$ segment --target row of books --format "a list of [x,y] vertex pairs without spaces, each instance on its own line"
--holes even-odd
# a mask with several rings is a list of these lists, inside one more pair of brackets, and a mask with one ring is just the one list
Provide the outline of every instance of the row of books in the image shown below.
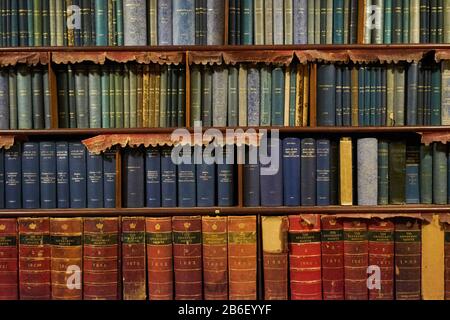
[[123,64],[107,65],[85,64],[71,64],[59,67],[57,73],[59,127],[64,128],[125,128],[148,127],[176,127],[185,125],[185,71],[184,66],[150,64]]
[[287,67],[260,65],[252,66],[244,64],[233,66],[203,66],[193,65],[191,71],[191,123],[193,127],[196,121],[202,121],[202,125],[219,127],[232,126],[303,126],[308,125],[309,103],[309,66],[301,64],[292,65]]
[[48,73],[47,66],[42,66],[28,67],[23,64],[15,68],[4,68],[0,69],[0,129],[39,129],[50,128],[51,124],[50,103],[50,95]]
[[88,152],[83,144],[78,141],[40,141],[32,142],[16,143],[8,149],[0,149],[0,208],[13,209],[24,208],[28,209],[39,208],[49,209],[56,208],[114,208],[116,200],[115,190],[116,178],[116,155],[114,150],[98,155]]
[[445,0],[426,1],[420,0],[411,0],[407,1],[397,0],[388,1],[378,0],[367,0],[366,4],[364,38],[365,43],[387,44],[396,43],[446,43],[450,42],[450,7]]
[[414,62],[406,65],[343,65],[325,64],[319,65],[317,75],[317,123],[321,126],[364,126],[443,125],[448,124],[448,99],[449,95],[445,86],[449,72],[447,63],[438,64],[434,63],[426,64]]
[[353,139],[345,137],[338,141],[322,138],[307,138],[285,137],[280,144],[279,159],[272,157],[272,164],[278,160],[280,165],[277,172],[272,175],[263,174],[262,169],[268,165],[256,164],[245,162],[244,167],[244,205],[249,207],[266,206],[290,206],[365,205],[390,204],[394,205],[407,204],[450,204],[450,193],[447,186],[450,181],[448,145],[437,142],[427,146],[414,141],[368,138]]
[[[422,256],[425,252],[427,239],[422,237],[422,221],[412,218],[377,219],[351,218],[338,219],[332,216],[308,215],[262,216],[260,234],[256,216],[209,216],[90,218],[0,218],[0,273],[0,299],[85,299],[166,300],[227,299],[234,300],[257,299],[257,273],[262,274],[264,300],[369,300],[421,300]],[[368,266],[379,269],[377,282],[369,280]],[[258,239],[262,242],[262,266],[258,266]],[[449,229],[446,225],[446,237],[439,238],[447,248]],[[447,250],[445,268],[449,267]],[[447,286],[444,295],[450,297]],[[445,271],[445,281],[449,273]]]
[[150,147],[145,149],[126,149],[123,156],[124,175],[123,180],[123,207],[137,208],[142,207],[198,207],[231,206],[235,205],[235,185],[237,181],[235,177],[236,166],[234,160],[234,150],[220,149],[221,155],[217,154],[217,163],[209,164],[203,160],[198,164],[194,163],[194,154],[187,155],[190,163],[175,164],[172,158],[172,147]]

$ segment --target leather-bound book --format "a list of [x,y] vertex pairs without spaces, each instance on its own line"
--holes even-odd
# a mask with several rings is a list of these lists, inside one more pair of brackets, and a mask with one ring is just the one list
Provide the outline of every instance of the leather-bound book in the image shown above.
[[82,245],[83,223],[82,218],[50,218],[51,262],[52,300],[82,300],[82,273],[83,267],[82,263],[83,251]]
[[157,218],[146,218],[146,238],[147,260],[147,267],[148,291],[150,300],[173,300],[173,261],[172,230],[172,222],[170,217]]
[[173,244],[174,273],[175,287],[175,300],[202,300],[202,241],[201,216],[181,216],[172,218]]
[[228,251],[229,273],[229,300],[256,300],[257,296],[257,247],[256,220],[256,216],[228,216]]
[[17,221],[13,218],[0,219],[0,300],[18,300],[18,279],[17,275],[18,267],[18,262],[17,258],[18,254],[17,249]]
[[321,259],[321,250],[320,215],[315,215],[293,215],[289,216],[289,252],[291,300],[322,300]]
[[83,295],[85,300],[117,300],[119,297],[118,276],[119,268],[118,258],[119,254],[119,218],[84,218],[84,244],[83,249],[84,281]]
[[125,300],[145,300],[147,295],[146,292],[146,259],[145,236],[145,217],[123,217],[122,220],[121,236],[122,244],[122,276],[123,298]]
[[369,289],[369,300],[394,300],[394,222],[387,220],[372,219],[369,224],[368,228],[369,248],[369,265],[379,266],[381,273],[380,289],[375,287]]
[[19,291],[21,300],[47,300],[51,299],[51,262],[50,233],[50,218],[18,218],[19,230]]
[[412,219],[399,219],[395,224],[395,278],[396,300],[421,300],[421,224],[418,220]]
[[344,259],[343,226],[342,221],[332,216],[323,216],[321,223],[321,242],[322,264],[323,300],[344,300]]
[[262,219],[262,240],[263,244],[264,280],[264,300],[288,300],[288,216],[264,216]]
[[345,300],[367,300],[368,298],[367,278],[368,256],[368,246],[367,223],[360,219],[349,219],[343,221],[344,239],[344,264],[345,286]]
[[228,281],[227,238],[227,217],[208,217],[204,216],[202,219],[203,270],[203,280],[204,300],[228,300]]

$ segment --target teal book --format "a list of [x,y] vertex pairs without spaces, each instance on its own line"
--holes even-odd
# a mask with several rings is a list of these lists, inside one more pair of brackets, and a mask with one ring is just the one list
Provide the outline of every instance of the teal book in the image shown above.
[[45,124],[44,103],[43,78],[43,68],[37,66],[32,69],[32,103],[33,125],[33,129],[44,129]]
[[431,72],[431,125],[441,125],[441,71],[439,65],[433,65]]
[[420,168],[419,166],[420,173],[419,177],[420,181],[420,203],[425,204],[431,204],[433,201],[433,154],[431,145],[425,146],[427,145],[421,145],[420,148]]
[[271,126],[271,119],[272,97],[272,73],[270,67],[265,66],[260,69],[261,92],[260,90],[261,96],[260,101],[261,105],[260,114],[260,126]]
[[296,68],[292,66],[290,72],[290,80],[289,101],[289,126],[295,126],[296,124],[296,99],[297,87],[296,89],[297,81],[296,77],[297,75]]
[[44,121],[44,125],[45,129],[50,129],[51,127],[52,118],[51,111],[51,94],[49,84],[49,75],[48,70],[44,67],[43,74],[43,82],[44,102],[44,117],[45,115]]
[[[320,0],[320,5],[319,9],[320,15],[319,21],[320,25],[320,44],[326,44],[327,36],[327,0]],[[316,1],[317,6],[319,1]],[[316,17],[317,19],[317,14]]]
[[403,126],[405,122],[405,70],[403,66],[395,66],[394,73],[394,126]]
[[378,143],[378,205],[385,205],[389,204],[389,143],[381,139]]
[[344,42],[344,0],[337,0],[333,1],[333,44],[343,44]]
[[75,79],[74,66],[69,64],[68,66],[67,64],[67,74],[69,93],[69,99],[68,103],[69,107],[69,128],[77,128],[77,122],[76,101],[76,92]]
[[123,79],[122,81],[123,75],[123,69],[121,65],[114,66],[114,97],[115,103],[114,101],[115,107],[115,128],[124,128],[124,94]]
[[212,112],[213,126],[216,127],[227,127],[227,116],[228,112],[227,107],[228,103],[227,100],[228,96],[227,92],[228,88],[228,69],[223,66],[218,66],[214,68],[212,78],[212,89],[213,87],[212,96],[212,100],[213,114]]
[[102,126],[101,119],[102,121],[102,107],[101,100],[102,98],[100,68],[98,65],[92,65],[89,69],[88,80],[88,84],[89,92],[88,90],[89,104],[89,128],[101,128]]
[[178,71],[178,76],[177,81],[178,79],[177,101],[178,106],[176,114],[177,127],[178,126],[184,127],[186,125],[185,116],[185,101],[186,103],[185,88],[186,84],[185,83],[185,70],[184,66],[180,65]]
[[[137,126],[137,72],[136,65],[130,65],[129,76],[129,127],[132,128],[136,128]],[[157,119],[159,125],[159,123],[160,119]]]
[[101,100],[102,128],[110,128],[110,87],[109,89],[110,82],[109,67],[104,65],[101,69],[101,76],[100,74],[101,82]]
[[56,0],[50,0],[49,3],[49,36],[50,40],[49,45],[52,46],[56,46],[56,32],[57,34],[56,27]]
[[[25,46],[35,46],[34,39],[34,16],[33,1],[35,0],[23,0],[20,2],[26,2],[26,15],[27,19],[28,37],[28,44]],[[20,16],[20,11],[19,14]]]
[[19,15],[18,10],[18,2],[16,1],[7,1],[10,6],[10,45],[13,47],[18,47],[20,43],[19,18],[18,20]]
[[392,43],[397,44],[402,43],[403,33],[402,25],[403,21],[403,17],[402,2],[404,0],[392,0]]
[[126,128],[130,128],[130,83],[129,74],[130,70],[128,65],[126,64],[124,65],[123,76],[123,127]]
[[433,156],[432,154],[433,161],[433,171],[432,175],[433,187],[433,204],[447,204],[447,169],[448,165],[447,156],[447,145],[436,141],[433,145]]
[[67,67],[63,66],[58,68],[57,72],[58,104],[58,124],[59,128],[69,128],[69,93],[68,82]]
[[88,73],[85,65],[78,65],[74,70],[75,86],[76,115],[77,128],[89,128],[89,106],[88,87]]
[[116,4],[116,9],[115,11],[117,24],[116,22],[116,36],[117,46],[123,46],[124,44],[124,33],[123,26],[124,28],[123,11],[123,0],[115,0]]
[[238,67],[230,66],[228,72],[228,126],[235,127],[233,126],[238,126],[238,105],[239,101],[238,90]]
[[406,166],[406,143],[403,141],[394,141],[389,143],[389,198],[390,204],[405,204],[405,194]]
[[383,42],[386,44],[390,44],[392,41],[392,0],[384,0],[384,31],[383,36],[384,34]]
[[95,2],[95,35],[96,33],[95,41],[96,46],[104,46],[108,45],[108,15],[107,17],[108,9],[108,1],[104,0],[90,0]]
[[242,0],[241,5],[241,24],[240,22],[241,28],[241,44],[246,45],[250,45],[254,43],[254,32],[253,28],[254,14],[254,5],[253,0]]
[[161,67],[160,88],[160,116],[159,123],[161,128],[163,128],[167,126],[167,112],[168,90],[168,74],[167,67],[166,65]]
[[14,129],[18,129],[18,108],[17,85],[17,74],[14,68],[10,68],[9,71],[9,82],[8,86],[9,92],[9,129],[14,130]]
[[201,115],[202,123],[204,127],[212,127],[212,71],[209,66],[205,66],[202,71],[202,77],[201,81],[202,85],[201,92],[201,98],[202,104]]
[[115,76],[114,67],[111,66],[110,70],[109,71],[109,128],[116,128],[116,121],[115,111],[116,107],[115,100],[115,91],[116,93],[115,86]]
[[271,113],[271,124],[274,126],[284,126],[284,101],[285,97],[284,93],[285,81],[284,72],[281,67],[277,67],[272,70],[272,104],[273,102]]
[[18,129],[33,129],[33,125],[32,102],[32,76],[30,70],[27,66],[22,65],[17,68],[17,103],[18,125]]
[[201,121],[201,108],[202,102],[201,98],[202,82],[201,83],[202,77],[201,71],[199,65],[192,65],[191,68],[191,102],[190,100],[191,106],[191,117],[190,126],[193,127],[196,122]]
[[[28,24],[27,5],[27,1],[29,0],[23,0],[21,1],[17,1],[17,6],[18,23],[19,45],[25,47],[29,45],[28,41],[29,35]],[[16,1],[12,1],[10,2],[15,3]]]

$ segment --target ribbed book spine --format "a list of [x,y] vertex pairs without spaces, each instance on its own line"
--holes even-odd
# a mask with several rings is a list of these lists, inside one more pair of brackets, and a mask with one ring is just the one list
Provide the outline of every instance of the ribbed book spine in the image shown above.
[[0,292],[0,300],[18,300],[19,296],[18,279],[18,260],[17,222],[15,218],[2,218],[0,221],[0,274],[0,285],[2,289]]

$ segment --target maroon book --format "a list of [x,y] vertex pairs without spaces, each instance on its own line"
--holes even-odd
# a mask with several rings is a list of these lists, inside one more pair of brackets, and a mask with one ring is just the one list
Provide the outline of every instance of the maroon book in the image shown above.
[[13,218],[4,218],[0,220],[0,300],[18,300],[18,259],[17,236],[17,221]]

